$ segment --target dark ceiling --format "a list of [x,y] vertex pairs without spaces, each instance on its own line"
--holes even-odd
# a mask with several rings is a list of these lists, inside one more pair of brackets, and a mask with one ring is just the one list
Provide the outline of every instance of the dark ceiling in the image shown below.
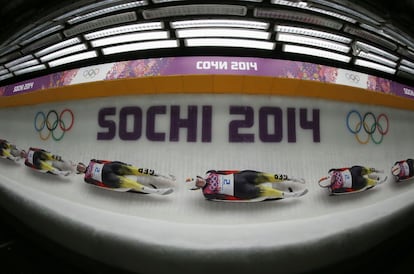
[[[65,10],[69,10],[71,5],[78,5],[81,3],[99,2],[91,0],[0,0],[1,5],[0,12],[0,44],[8,37],[10,37],[16,31],[28,26],[32,22],[59,11]],[[394,1],[388,0],[349,0],[349,1],[366,7],[375,13],[379,13],[383,17],[388,19],[391,23],[412,36],[414,36],[414,30],[413,26],[414,0],[398,0]],[[200,3],[203,1],[192,1],[196,3]],[[335,0],[330,1],[335,3]],[[219,3],[224,1],[218,1]]]
[[[103,1],[109,3],[111,0],[0,0],[0,49],[5,48],[28,31],[63,14],[89,4]],[[389,0],[314,0],[311,2],[330,2],[355,10],[359,7],[376,15],[382,19],[381,21],[385,28],[391,25],[395,27],[412,38],[410,41],[414,41],[413,15],[414,13],[414,0],[397,0],[393,1]],[[236,1],[216,0],[205,1],[199,0],[181,1],[186,4],[201,4],[204,2],[222,4],[235,2]],[[399,74],[395,75],[394,80],[408,81],[414,85],[414,72],[406,76],[401,78]],[[221,54],[236,54],[234,48],[228,49],[221,48],[216,50]],[[8,82],[22,80],[26,77],[31,77],[36,74],[28,75],[18,76],[5,80]],[[109,58],[119,58],[120,56],[111,57],[105,56],[101,56],[97,63],[115,61]],[[194,54],[194,49],[185,47],[185,51],[179,52],[179,54]],[[252,6],[256,5],[253,0],[248,0],[243,4],[247,6]],[[414,52],[414,43],[408,44],[408,49]],[[263,0],[261,4],[270,6],[270,0]],[[376,72],[368,69],[362,69],[361,72],[372,73]],[[77,63],[72,66],[89,65],[86,60],[84,64]],[[341,65],[328,61],[324,61],[328,65]],[[158,54],[176,54],[167,51],[161,52]],[[414,63],[414,55],[409,55],[409,59]],[[287,0],[293,2],[306,1],[308,0]],[[297,56],[287,56],[286,58],[300,58]],[[135,54],[133,58],[139,58],[139,54]],[[50,67],[47,72],[55,72]],[[71,67],[70,66],[58,68],[56,70]],[[145,51],[143,53],[145,57],[149,56]],[[355,69],[349,65],[347,69]],[[148,3],[157,3],[155,0]],[[383,77],[392,77],[388,74]],[[67,22],[65,27],[70,27]],[[244,54],[245,52],[241,50],[240,53]],[[209,54],[203,51],[203,54]],[[246,54],[250,54],[247,50]],[[125,54],[125,58],[129,57]]]

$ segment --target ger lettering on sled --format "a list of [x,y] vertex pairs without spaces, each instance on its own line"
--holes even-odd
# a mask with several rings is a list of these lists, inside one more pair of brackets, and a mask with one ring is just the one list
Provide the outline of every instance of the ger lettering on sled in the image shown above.
[[275,174],[267,173],[251,170],[211,170],[206,173],[205,177],[198,176],[194,178],[187,178],[186,181],[190,186],[190,190],[196,190],[201,189],[204,196],[207,200],[230,202],[257,202],[304,196],[308,191],[306,187],[294,192],[290,187],[289,191],[283,191],[277,186],[284,182],[292,182],[304,184],[306,180],[294,178],[284,174]]

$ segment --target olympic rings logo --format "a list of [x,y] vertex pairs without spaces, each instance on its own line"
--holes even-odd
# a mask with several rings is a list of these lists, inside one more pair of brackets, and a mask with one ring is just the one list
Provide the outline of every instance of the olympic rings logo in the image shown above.
[[[357,141],[361,144],[367,144],[371,140],[376,144],[382,143],[384,136],[388,133],[389,129],[389,121],[388,116],[382,113],[377,117],[371,112],[367,112],[362,116],[359,112],[355,110],[351,110],[347,115],[346,121],[348,130],[355,135]],[[367,135],[366,139],[361,140],[361,135],[365,135],[363,134]]]
[[99,68],[92,68],[94,69],[89,69],[84,71],[83,73],[83,77],[86,78],[94,78],[99,72]]
[[[34,127],[37,132],[39,132],[39,135],[42,140],[48,140],[51,135],[54,141],[59,141],[62,139],[66,132],[72,129],[74,122],[74,115],[71,109],[65,109],[59,113],[55,110],[51,110],[46,114],[42,111],[37,112],[34,119]],[[54,132],[57,132],[60,131],[60,135],[56,136]],[[44,133],[45,130],[48,133]]]
[[345,76],[347,79],[356,83],[359,83],[360,79],[360,77],[358,75],[349,73],[346,73]]

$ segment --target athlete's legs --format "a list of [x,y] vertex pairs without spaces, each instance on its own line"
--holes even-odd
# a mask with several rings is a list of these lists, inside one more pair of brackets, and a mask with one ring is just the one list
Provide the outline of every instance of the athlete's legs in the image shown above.
[[146,176],[156,176],[155,171],[150,169],[144,168],[140,168],[125,164],[126,163],[118,162],[112,162],[111,164],[114,172],[119,175],[127,175]]
[[376,185],[381,184],[387,181],[388,177],[389,176],[380,176],[376,174],[372,174],[368,175],[368,180],[372,181],[373,182],[368,182],[368,185]]
[[107,165],[110,165],[112,170],[115,174],[123,176],[124,175],[137,175],[139,174],[137,168],[131,166],[121,162],[113,162]]
[[21,153],[21,151],[15,148],[13,148],[10,150],[10,154],[15,157],[20,157]]
[[156,179],[161,179],[161,181],[157,181],[157,184],[160,183],[162,184],[162,180],[167,180],[170,184],[173,181],[175,181],[175,177],[172,175],[163,175],[159,173],[152,169],[146,168],[140,168],[133,166],[120,162],[112,162],[111,165],[113,168],[113,170],[116,174],[121,175],[130,175],[141,176],[150,177],[148,178],[149,180]]
[[39,161],[39,167],[41,170],[45,170],[50,172],[56,174],[60,172],[60,170],[54,167],[53,166],[52,164],[46,161],[40,160]]
[[362,171],[362,174],[365,175],[370,174],[378,171],[374,168],[372,168],[364,167]]
[[38,158],[43,161],[50,161],[55,160],[54,154],[53,156],[51,153],[45,152],[38,152],[35,154],[38,154]]
[[[234,189],[234,195],[239,198],[244,199],[251,199],[259,197],[261,195],[261,191],[259,187],[251,182],[246,177],[242,176],[235,176]],[[235,175],[239,175],[241,174],[237,174]]]
[[261,185],[259,186],[260,190],[260,195],[261,197],[276,198],[283,198],[284,196],[283,191],[279,190],[273,188],[268,186]]
[[[279,190],[274,189],[270,186],[255,183],[254,180],[257,176],[258,172],[250,171],[243,171],[241,175],[239,172],[235,178],[234,193],[236,197],[244,199],[253,199],[258,197],[275,198],[283,198],[283,192]],[[270,181],[264,181],[267,183]]]
[[360,175],[361,176],[354,176],[353,179],[352,184],[352,188],[358,190],[363,188],[367,186],[370,179],[368,179]]
[[370,176],[368,179],[366,179],[367,186],[373,186],[377,185],[378,181],[379,181],[377,176],[375,179]]
[[[34,159],[34,163],[36,167],[42,170],[44,170],[54,174],[64,174],[61,172],[65,169],[62,167],[66,164],[61,160],[61,157],[50,153],[44,152],[42,152],[37,155],[35,153]],[[69,171],[64,171],[68,173],[64,175],[67,175],[71,172]]]
[[70,171],[71,169],[71,164],[68,162],[62,161],[58,161],[54,160],[53,162],[52,160],[52,166],[56,168],[61,171]]
[[129,178],[122,176],[117,176],[119,179],[121,189],[122,188],[130,188],[140,192],[143,192],[144,186],[138,182]]
[[274,174],[261,172],[250,170],[244,170],[237,174],[235,174],[235,177],[241,176],[246,180],[251,183],[253,183],[257,185],[260,184],[268,182],[270,183],[281,182],[287,179],[288,177],[287,175],[279,174]]
[[7,149],[2,149],[2,156],[7,157],[11,157],[12,156],[9,150]]
[[362,175],[365,175],[371,173],[369,168],[368,168],[361,166],[352,166],[350,169],[352,176],[354,177]]
[[288,176],[284,174],[275,174],[259,172],[257,176],[256,183],[263,183],[268,182],[273,183],[282,182],[288,179]]

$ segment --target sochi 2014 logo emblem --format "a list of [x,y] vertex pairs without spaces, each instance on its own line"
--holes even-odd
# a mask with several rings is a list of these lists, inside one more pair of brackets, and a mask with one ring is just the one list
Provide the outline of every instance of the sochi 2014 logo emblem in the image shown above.
[[376,144],[382,143],[384,136],[388,134],[390,124],[387,114],[382,113],[377,116],[372,112],[361,113],[356,110],[351,110],[347,115],[346,120],[346,124],[348,129],[350,133],[354,134],[357,141],[361,144],[367,144],[371,141]]
[[41,140],[48,140],[51,136],[54,141],[60,141],[64,137],[65,133],[72,129],[75,119],[72,110],[66,108],[59,113],[55,110],[51,110],[46,113],[42,111],[37,112],[34,118],[34,128],[39,134]]

